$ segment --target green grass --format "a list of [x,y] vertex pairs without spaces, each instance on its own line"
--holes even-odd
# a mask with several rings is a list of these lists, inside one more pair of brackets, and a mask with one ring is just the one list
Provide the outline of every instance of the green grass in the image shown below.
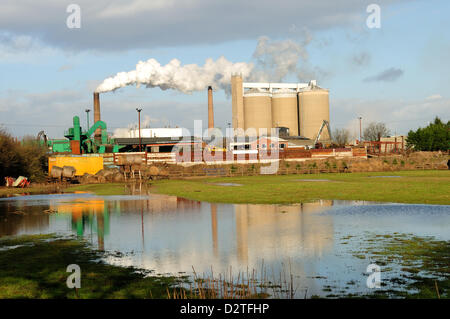
[[105,183],[103,184],[90,184],[71,186],[65,189],[64,188],[64,192],[91,192],[97,195],[125,195],[130,193],[127,190],[126,183]]
[[22,188],[4,187],[0,187],[0,197],[12,194],[35,194],[50,193],[60,191],[58,190],[62,187],[55,184],[51,184],[43,186],[38,186]]
[[[143,272],[137,272],[135,268],[110,265],[97,261],[104,253],[91,249],[87,243],[73,239],[58,238],[51,235],[39,235],[35,236],[24,236],[13,238],[0,239],[0,299],[9,298],[36,298],[40,299],[57,298],[167,298],[167,290],[177,286],[181,281],[185,281],[186,277],[156,276],[148,276]],[[66,282],[67,278],[71,273],[66,272],[67,266],[71,264],[78,264],[81,269],[81,288],[77,290],[67,288]],[[4,247],[22,245],[16,248],[3,250]]]
[[[266,175],[242,177],[208,178],[185,180],[163,180],[154,182],[151,188],[153,192],[177,196],[195,200],[224,203],[283,204],[305,202],[322,199],[359,200],[387,202],[435,204],[450,205],[450,170],[428,170],[426,171],[399,171],[368,173],[344,173],[296,175]],[[326,182],[308,182],[296,181],[300,179],[327,179],[332,181]],[[225,183],[243,184],[235,187],[214,185],[213,183]],[[370,176],[388,176],[394,175],[401,176],[400,178],[370,178]]]
[[0,197],[5,196],[11,194],[38,194],[58,192],[91,192],[97,195],[125,195],[130,193],[127,190],[126,183],[105,183],[101,184],[89,184],[68,186],[64,185],[51,184],[43,186],[38,187],[16,188],[0,187]]

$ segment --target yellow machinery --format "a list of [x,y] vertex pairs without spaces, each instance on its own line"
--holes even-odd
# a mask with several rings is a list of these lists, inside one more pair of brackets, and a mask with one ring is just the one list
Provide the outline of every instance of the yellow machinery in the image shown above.
[[73,156],[75,155],[67,156],[63,156],[57,155],[59,156],[53,156],[49,157],[48,162],[48,170],[49,175],[53,166],[59,166],[57,167],[71,166],[76,169],[75,176],[81,176],[87,173],[91,174],[95,174],[103,168],[103,157],[99,156]]

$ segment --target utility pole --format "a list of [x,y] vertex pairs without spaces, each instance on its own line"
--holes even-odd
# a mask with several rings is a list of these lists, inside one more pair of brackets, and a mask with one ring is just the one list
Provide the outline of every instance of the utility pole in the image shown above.
[[142,110],[142,108],[136,108],[136,110],[138,113],[138,117],[139,133],[139,149],[140,153],[142,151],[141,140],[141,136],[140,121],[140,113]]
[[362,125],[361,123],[362,117],[358,117],[360,126],[360,131],[359,138],[360,136],[359,140],[361,144],[362,141]]
[[89,126],[89,115],[90,109],[86,109],[85,111],[87,115],[87,127],[86,131],[88,131],[90,127]]

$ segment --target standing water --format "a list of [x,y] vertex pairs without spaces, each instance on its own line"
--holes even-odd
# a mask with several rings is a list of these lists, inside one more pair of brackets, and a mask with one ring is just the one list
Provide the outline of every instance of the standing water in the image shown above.
[[[219,204],[187,200],[179,197],[160,195],[98,196],[90,194],[54,194],[48,195],[20,196],[0,199],[0,236],[16,236],[24,234],[48,234],[75,235],[88,241],[96,248],[111,253],[106,255],[105,261],[116,265],[137,267],[153,271],[157,274],[192,274],[193,267],[198,274],[222,273],[264,269],[265,276],[273,282],[284,275],[292,276],[296,297],[329,296],[336,294],[371,293],[366,284],[368,265],[373,262],[363,248],[369,241],[376,241],[377,236],[389,236],[393,234],[410,234],[416,236],[430,236],[439,240],[450,240],[450,206],[434,205],[385,204],[355,201],[322,200],[310,203],[287,205]],[[383,276],[395,276],[395,270],[390,267]]]

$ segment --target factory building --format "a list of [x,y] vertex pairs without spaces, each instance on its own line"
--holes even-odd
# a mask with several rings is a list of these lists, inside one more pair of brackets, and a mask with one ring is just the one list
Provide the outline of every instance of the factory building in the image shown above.
[[[232,125],[235,130],[243,130],[237,135],[241,135],[245,131],[245,135],[252,135],[259,134],[259,129],[265,129],[269,135],[272,128],[279,128],[286,136],[293,137],[300,137],[312,140],[315,140],[322,125],[326,120],[329,124],[329,91],[318,86],[314,80],[309,83],[246,83],[242,81],[242,77],[238,75],[234,75],[231,79],[232,103]],[[321,142],[330,139],[328,132],[324,131],[320,138]]]

